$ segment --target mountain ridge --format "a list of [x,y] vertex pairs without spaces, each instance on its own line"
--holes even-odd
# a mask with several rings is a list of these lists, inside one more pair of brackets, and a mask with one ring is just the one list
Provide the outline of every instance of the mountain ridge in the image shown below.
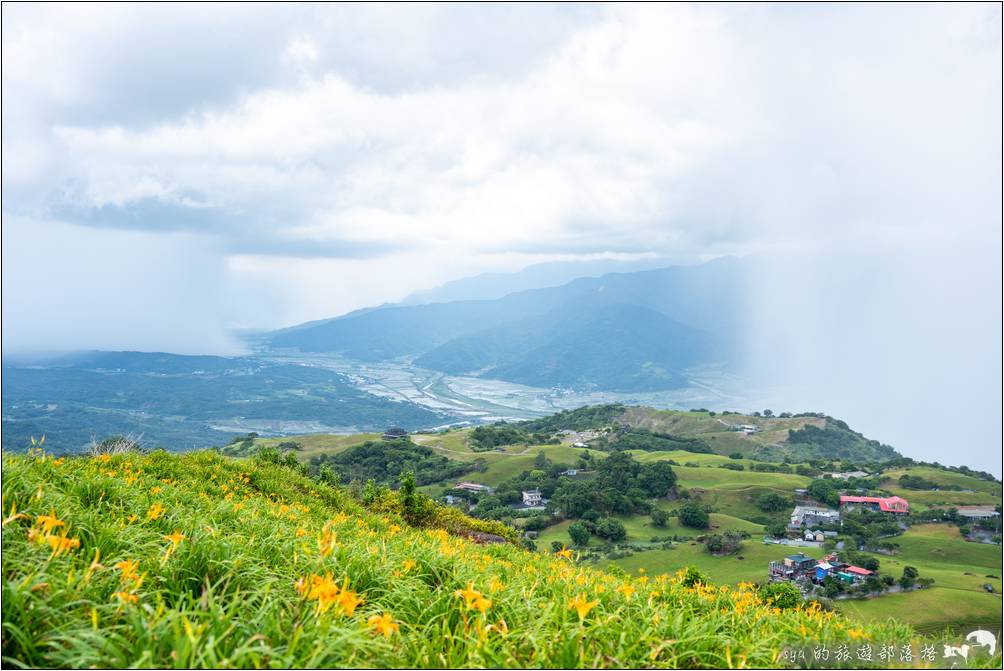
[[[733,257],[725,257],[696,266],[677,266],[626,273],[611,273],[598,277],[580,277],[563,285],[515,292],[498,299],[449,302],[410,306],[396,305],[379,308],[274,333],[269,341],[273,347],[311,352],[332,352],[364,361],[377,361],[404,358],[438,364],[450,358],[435,350],[458,338],[469,338],[454,346],[466,348],[471,355],[479,345],[487,351],[500,349],[490,329],[503,329],[512,334],[518,323],[534,317],[555,320],[559,314],[575,310],[590,314],[622,303],[662,314],[670,323],[704,331],[718,360],[737,364],[739,347],[734,336],[745,312],[743,294],[749,264]],[[626,329],[606,329],[601,351],[614,353],[625,340],[645,339],[645,324],[625,320]],[[630,363],[639,382],[631,389],[659,389],[659,379],[667,380],[664,389],[679,386],[661,374],[639,368],[645,361],[643,357]],[[622,387],[622,382],[600,374],[580,381],[585,388],[611,389]],[[559,376],[535,377],[539,386],[558,386],[567,382]],[[531,352],[547,342],[527,342],[525,337],[519,339]],[[692,365],[711,362],[680,356]],[[457,371],[451,363],[443,372]],[[644,311],[631,313],[640,317]]]

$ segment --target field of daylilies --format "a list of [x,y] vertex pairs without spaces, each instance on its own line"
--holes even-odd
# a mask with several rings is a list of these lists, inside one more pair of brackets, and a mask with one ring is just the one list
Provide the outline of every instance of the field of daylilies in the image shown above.
[[578,566],[570,550],[546,558],[510,543],[480,545],[442,529],[412,527],[393,511],[373,512],[346,491],[310,479],[285,466],[204,451],[179,455],[160,452],[57,459],[37,451],[28,455],[3,455],[3,532],[2,651],[4,667],[769,667],[784,663],[783,649],[867,641],[898,646],[921,643],[905,624],[861,625],[815,607],[779,608],[753,585],[715,586],[690,573],[629,577]]

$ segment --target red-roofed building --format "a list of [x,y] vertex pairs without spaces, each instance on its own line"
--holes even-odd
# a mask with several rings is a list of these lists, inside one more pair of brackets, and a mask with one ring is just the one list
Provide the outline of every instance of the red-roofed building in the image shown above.
[[845,572],[864,577],[865,576],[873,575],[873,571],[856,566],[850,565],[843,569]]
[[840,505],[850,507],[862,507],[877,511],[901,514],[905,514],[909,512],[909,505],[906,500],[898,496],[886,497],[854,496],[842,495],[840,498]]

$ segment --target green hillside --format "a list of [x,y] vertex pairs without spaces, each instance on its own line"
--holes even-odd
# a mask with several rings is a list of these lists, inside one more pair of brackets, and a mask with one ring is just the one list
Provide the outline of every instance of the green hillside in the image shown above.
[[[561,470],[586,465],[586,471],[572,480],[590,481],[590,471],[614,449],[626,445],[638,446],[627,451],[637,464],[671,463],[677,490],[712,512],[708,531],[683,528],[676,514],[684,501],[650,500],[647,507],[668,512],[668,521],[658,526],[636,497],[637,511],[612,514],[623,528],[624,538],[613,543],[593,535],[583,558],[597,568],[618,567],[627,571],[674,572],[692,564],[717,580],[732,583],[764,580],[768,562],[785,554],[785,547],[761,543],[765,529],[784,520],[796,500],[795,489],[804,489],[824,471],[863,467],[876,474],[870,481],[875,493],[905,497],[916,514],[965,504],[998,506],[1002,503],[1001,484],[986,475],[894,458],[889,466],[864,460],[828,459],[783,463],[762,460],[769,450],[783,449],[790,433],[835,427],[846,435],[857,436],[841,422],[816,414],[770,417],[704,411],[665,411],[618,405],[585,407],[476,434],[472,429],[410,434],[418,452],[394,450],[362,454],[362,445],[380,439],[377,434],[331,435],[320,434],[239,440],[222,451],[235,456],[252,456],[262,447],[294,448],[292,454],[315,473],[325,463],[341,481],[393,483],[404,468],[418,469],[420,491],[441,501],[457,481],[466,480],[511,492],[536,486],[525,477],[541,468]],[[971,618],[993,623],[1000,613],[1001,566],[998,545],[980,545],[963,539],[954,525],[923,525],[921,516],[908,533],[888,539],[896,555],[877,557],[894,571],[909,564],[936,581],[930,589],[863,600],[837,601],[834,607],[876,620],[892,614],[926,630],[952,624],[940,608],[925,607],[933,599],[960,599]],[[711,556],[699,539],[706,533],[721,534],[727,532],[747,533],[738,552],[725,556]],[[572,520],[543,527],[534,540],[539,552],[549,553],[553,543],[573,545],[568,529]],[[505,503],[491,515],[521,529],[535,513],[506,512]],[[780,497],[788,508],[765,512],[757,503],[764,496]],[[492,449],[471,436],[483,434],[502,443]],[[932,537],[932,528],[954,531],[955,535]],[[731,430],[738,424],[757,428],[748,433]],[[986,594],[983,584],[992,585],[998,594]],[[868,446],[859,453],[866,457],[875,455]]]
[[384,493],[365,506],[344,490],[306,478],[289,466],[207,452],[174,455],[163,452],[55,459],[38,453],[3,457],[3,666],[96,667],[678,667],[777,666],[785,647],[870,641],[920,647],[923,642],[908,626],[891,622],[861,623],[815,608],[795,608],[752,586],[715,587],[690,571],[628,578],[574,564],[574,556],[540,556],[509,543],[481,545],[465,539],[466,529],[489,528],[446,509],[411,508],[401,496]]
[[[765,580],[767,563],[788,553],[783,546],[762,544],[763,524],[786,517],[791,508],[772,514],[758,508],[756,500],[768,493],[784,497],[794,506],[796,489],[806,488],[813,478],[793,471],[821,472],[809,463],[789,463],[789,472],[754,471],[771,463],[750,459],[766,441],[780,441],[787,432],[807,426],[824,427],[830,421],[820,416],[764,418],[747,415],[713,415],[705,411],[683,412],[612,406],[573,411],[520,424],[528,432],[571,430],[558,445],[511,444],[491,451],[478,451],[470,444],[470,429],[412,436],[413,440],[452,460],[479,464],[461,479],[497,487],[536,468],[538,456],[542,454],[552,463],[574,466],[587,454],[595,461],[604,459],[613,427],[636,427],[640,430],[695,439],[715,447],[715,452],[629,450],[634,459],[641,464],[663,461],[672,463],[678,488],[711,509],[711,526],[707,532],[683,527],[675,515],[682,501],[654,501],[652,505],[671,514],[665,526],[655,527],[649,514],[616,515],[627,537],[613,546],[595,536],[584,550],[598,568],[616,566],[636,574],[640,568],[652,575],[694,565],[716,580],[731,583]],[[891,615],[930,631],[959,622],[946,616],[946,607],[927,607],[932,601],[965,603],[968,621],[995,622],[1001,617],[1001,570],[1000,545],[984,545],[964,540],[953,525],[929,525],[917,523],[904,535],[888,539],[898,547],[895,556],[875,555],[892,573],[902,572],[902,566],[915,566],[935,583],[930,589],[859,600],[836,601],[837,609],[879,621]],[[899,465],[899,460],[876,477],[881,493],[904,496],[916,512],[952,504],[1001,505],[1001,484],[965,473],[923,464]],[[704,533],[722,533],[730,530],[750,534],[736,554],[721,557],[710,555],[696,539]],[[541,530],[535,540],[539,552],[548,553],[553,543],[572,545],[569,519]],[[910,490],[898,486],[904,473],[952,490]],[[725,430],[722,423],[754,423],[762,429],[748,436]],[[447,481],[422,488],[431,496],[442,496],[455,481]],[[727,436],[732,440],[721,455],[715,436]],[[354,442],[349,438],[339,438],[332,451]],[[837,460],[827,465],[839,470],[845,462]],[[991,584],[997,593],[987,594],[982,585]],[[521,526],[526,520],[516,515],[511,522]],[[584,441],[593,447],[583,448],[572,445]],[[745,443],[743,451],[731,449],[738,443]],[[818,549],[807,548],[808,555],[820,554]],[[665,538],[680,539],[667,545]]]

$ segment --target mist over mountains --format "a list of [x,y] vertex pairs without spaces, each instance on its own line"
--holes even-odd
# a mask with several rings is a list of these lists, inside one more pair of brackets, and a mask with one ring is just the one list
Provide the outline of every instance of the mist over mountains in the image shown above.
[[337,353],[360,360],[373,361],[406,357],[417,365],[455,375],[470,374],[539,387],[559,386],[617,391],[647,391],[685,386],[685,371],[696,366],[717,365],[733,369],[741,367],[741,343],[736,337],[747,303],[743,292],[749,270],[748,262],[734,258],[722,258],[708,263],[578,278],[563,285],[518,291],[493,300],[465,300],[417,305],[392,305],[276,332],[270,339],[271,346],[309,352]]

